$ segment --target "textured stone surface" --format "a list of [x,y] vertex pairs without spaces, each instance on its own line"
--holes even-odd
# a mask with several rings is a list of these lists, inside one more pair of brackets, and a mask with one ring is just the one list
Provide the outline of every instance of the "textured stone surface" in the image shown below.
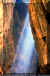
[[37,1],[39,0],[32,1],[34,0],[29,0],[33,2],[30,4],[29,5],[30,18],[32,31],[35,41],[35,43],[36,49],[40,59],[40,64],[42,65],[46,65],[47,63],[47,45],[46,41],[47,35],[47,21],[45,17],[44,10],[43,12],[42,4],[39,2],[42,0]]

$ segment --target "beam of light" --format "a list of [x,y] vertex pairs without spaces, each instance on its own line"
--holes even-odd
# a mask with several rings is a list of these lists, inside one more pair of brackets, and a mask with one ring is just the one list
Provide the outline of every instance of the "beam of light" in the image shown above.
[[[27,12],[27,14],[24,25],[27,26],[24,28],[26,28],[23,32],[23,33],[25,36],[24,40],[23,41],[22,49],[21,50],[23,51],[21,51],[18,63],[17,68],[18,66],[18,71],[19,73],[24,72],[29,72],[29,69],[31,57],[34,50],[33,51],[34,47],[34,42],[31,31],[29,20],[29,14]],[[22,36],[21,37],[22,39]],[[19,42],[20,44],[20,41]]]
[[[27,33],[26,31],[26,36],[23,42],[23,45],[21,57],[23,57],[24,61],[24,71],[27,72],[28,72],[30,63],[32,52],[33,52],[34,44],[31,32],[31,30],[28,19],[28,13],[27,15],[27,19],[26,17],[25,26],[27,22],[28,27],[27,25],[27,31],[26,29]],[[19,63],[21,63],[20,60]]]
[[[29,14],[27,13],[25,20],[24,27],[22,31],[22,34],[19,40],[18,45],[16,48],[16,54],[14,58],[14,64],[13,64],[11,69],[10,70],[11,73],[28,73],[30,69],[29,67],[30,67],[32,55],[33,51],[35,51],[34,48],[34,42],[31,31],[29,20]],[[17,66],[16,64],[17,62]],[[34,56],[35,56],[35,55],[34,54]],[[16,61],[15,62],[15,60],[16,60]]]

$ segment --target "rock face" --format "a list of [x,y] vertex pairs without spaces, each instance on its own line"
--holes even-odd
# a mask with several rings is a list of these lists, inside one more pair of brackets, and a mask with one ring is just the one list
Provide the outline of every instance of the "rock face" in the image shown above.
[[3,63],[3,6],[1,1],[0,3],[0,65],[4,64]]
[[44,6],[46,10],[50,13],[50,0],[42,0]]
[[[3,45],[3,57],[5,58],[2,60],[6,62],[4,63],[3,63],[5,68],[4,69],[5,73],[7,70],[9,66],[10,68],[13,63],[13,59],[15,54],[15,50],[13,37],[11,29],[11,27],[14,27],[10,25],[12,25],[12,23],[13,11],[13,7],[14,5],[12,3],[8,4],[10,3],[6,4],[2,4],[5,6],[3,8],[4,12],[3,17],[4,15],[4,25],[3,23],[4,27],[3,26],[4,31],[3,40],[4,38],[3,42],[4,40]],[[8,11],[9,9],[9,13]],[[7,67],[7,65],[8,65],[8,66]]]
[[46,41],[47,33],[47,22],[45,18],[45,15],[43,10],[42,5],[40,1],[40,0],[39,1],[38,3],[38,0],[33,1],[33,0],[30,0],[30,2],[32,1],[32,3],[30,4],[29,5],[30,18],[32,31],[33,33],[34,38],[35,36],[34,40],[35,38],[35,44],[37,51],[38,55],[39,53],[40,59],[40,64],[42,65],[46,65],[47,63],[47,45]]
[[[11,30],[12,19],[13,13],[13,4],[12,3],[8,4],[10,3],[6,4],[4,2],[4,5],[1,1],[0,3],[1,7],[0,8],[0,12],[1,10],[0,15],[0,64],[3,68],[3,64],[5,68],[2,70],[6,71],[8,68],[13,62],[12,61],[15,54],[14,55],[15,51],[14,45],[13,36]],[[9,13],[8,11],[9,9]],[[12,53],[11,51],[12,49]],[[10,57],[10,58],[9,59],[9,57]],[[7,65],[8,65],[8,66],[7,67]]]
[[[47,22],[48,20],[46,19],[46,16],[45,13],[47,13],[44,11],[45,10],[45,7],[43,6],[43,4],[41,0],[30,0],[30,2],[31,4],[29,4],[28,9],[29,9],[29,13],[30,13],[30,20],[31,22],[30,23],[31,24],[31,28],[32,28],[32,33],[35,40],[35,46],[36,46],[36,49],[39,56],[39,61],[40,61],[40,64],[43,68],[45,66],[48,64],[48,56],[50,55],[48,54],[49,53],[47,48],[47,26],[49,26],[50,27],[48,24],[48,22]],[[48,38],[50,38],[49,35],[50,32],[48,32]],[[48,44],[48,48],[50,44]],[[45,3],[44,3],[45,4]],[[49,39],[48,40],[49,40]],[[48,41],[49,42],[49,41]],[[44,68],[43,69],[44,69]]]

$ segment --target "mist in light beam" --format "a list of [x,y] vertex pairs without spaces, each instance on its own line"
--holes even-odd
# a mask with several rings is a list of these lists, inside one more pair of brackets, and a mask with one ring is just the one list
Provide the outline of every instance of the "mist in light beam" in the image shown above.
[[[23,51],[21,51],[18,63],[17,67],[18,65],[18,72],[21,73],[21,72],[24,73],[22,72],[28,73],[29,72],[29,68],[31,63],[32,54],[34,50],[35,52],[34,47],[35,49],[34,44],[34,42],[31,30],[30,25],[29,21],[30,23],[29,19],[29,15],[28,12],[25,20],[25,23],[24,24],[26,29],[24,30],[23,30],[23,34],[22,33],[21,38],[22,40],[22,36],[24,34],[25,37],[23,41],[22,42],[23,46],[22,44],[22,49],[21,50]],[[19,39],[19,43],[20,45],[20,41]]]

